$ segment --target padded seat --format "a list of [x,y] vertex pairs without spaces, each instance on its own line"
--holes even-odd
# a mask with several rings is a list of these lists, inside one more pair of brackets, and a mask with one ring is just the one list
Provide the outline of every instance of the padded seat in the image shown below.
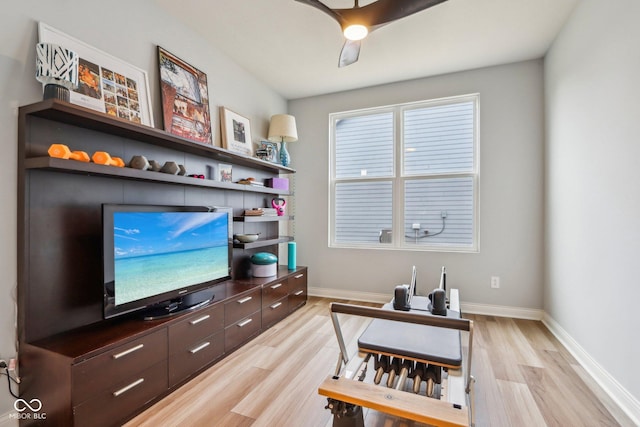
[[[455,368],[462,367],[462,351],[460,330],[457,330],[374,318],[358,340],[359,351],[391,355]],[[428,310],[428,298],[424,297],[414,296],[411,301],[412,307],[411,313],[418,313],[427,316],[433,316]],[[460,318],[460,312],[448,310],[447,317]],[[381,308],[394,311],[392,303],[388,303]]]

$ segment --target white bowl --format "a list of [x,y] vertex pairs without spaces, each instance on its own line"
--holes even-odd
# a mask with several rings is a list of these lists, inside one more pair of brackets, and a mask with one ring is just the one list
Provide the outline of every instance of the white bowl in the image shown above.
[[258,239],[259,235],[259,233],[255,234],[238,234],[234,235],[234,238],[238,240],[239,242],[244,243],[249,243],[254,242]]

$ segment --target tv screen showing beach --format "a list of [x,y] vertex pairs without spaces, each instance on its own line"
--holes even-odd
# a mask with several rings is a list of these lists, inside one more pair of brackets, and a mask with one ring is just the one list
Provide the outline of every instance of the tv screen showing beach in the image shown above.
[[134,301],[222,278],[229,275],[228,218],[226,213],[210,212],[115,212],[113,216],[114,230],[114,285],[116,306]]

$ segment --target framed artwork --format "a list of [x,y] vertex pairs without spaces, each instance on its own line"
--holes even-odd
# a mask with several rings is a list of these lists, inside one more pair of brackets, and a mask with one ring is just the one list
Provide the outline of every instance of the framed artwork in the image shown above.
[[225,182],[232,182],[232,165],[224,164],[218,164],[218,181]]
[[39,42],[56,44],[76,52],[79,56],[79,84],[77,89],[70,91],[70,102],[74,104],[112,115],[123,119],[153,127],[153,118],[147,72],[72,37],[44,23],[39,21]]
[[162,97],[163,119],[164,130],[173,134],[201,143],[212,145],[212,129],[209,104],[207,78],[206,74],[178,58],[158,45],[160,82]]
[[233,152],[249,156],[253,156],[253,146],[251,137],[250,120],[224,107],[220,107],[220,116],[223,148]]
[[275,163],[279,163],[278,155],[278,151],[277,144],[274,142],[261,140],[256,151],[256,156],[263,160]]

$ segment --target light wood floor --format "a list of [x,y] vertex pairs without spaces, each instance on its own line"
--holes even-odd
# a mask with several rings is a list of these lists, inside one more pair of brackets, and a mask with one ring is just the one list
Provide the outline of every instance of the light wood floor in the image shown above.
[[[327,399],[317,394],[317,387],[326,376],[333,373],[338,357],[338,347],[329,316],[329,300],[311,297],[306,306],[265,332],[129,422],[125,426],[213,426],[324,427],[331,426],[332,419],[328,410],[324,409]],[[573,358],[540,322],[485,316],[467,315],[475,324],[472,373],[476,378],[476,426],[563,426],[630,426],[634,425],[613,403]],[[393,419],[377,412],[365,410],[366,427],[391,427],[416,426],[420,424]],[[348,317],[340,321],[351,351],[355,351],[355,341],[367,323],[367,319]]]

